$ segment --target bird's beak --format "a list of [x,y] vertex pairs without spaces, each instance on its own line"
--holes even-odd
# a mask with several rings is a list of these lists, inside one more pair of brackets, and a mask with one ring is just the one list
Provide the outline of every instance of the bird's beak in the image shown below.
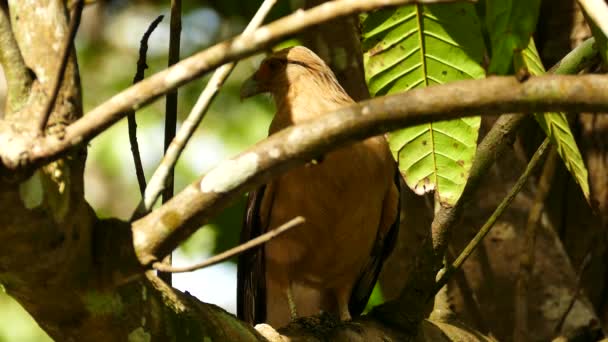
[[242,100],[249,97],[256,95],[263,92],[258,81],[256,81],[254,77],[256,75],[254,74],[245,81],[241,87],[240,92],[240,99]]

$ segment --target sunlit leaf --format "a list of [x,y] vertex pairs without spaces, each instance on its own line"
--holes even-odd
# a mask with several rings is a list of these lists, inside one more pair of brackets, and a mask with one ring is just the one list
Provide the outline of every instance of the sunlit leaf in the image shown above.
[[[588,173],[574,137],[570,129],[566,115],[563,113],[536,113],[535,117],[540,126],[550,138],[555,146],[566,167],[579,185],[586,199],[589,200],[589,194]],[[541,61],[533,40],[531,38],[527,47],[519,53],[516,53],[514,63],[517,69],[525,67],[531,75],[541,75],[545,73],[545,69]]]
[[[414,5],[374,12],[367,15],[362,22],[362,31],[366,77],[370,91],[374,95],[384,95],[458,80],[482,78],[486,74],[481,66],[484,49],[478,18],[471,4]],[[434,190],[441,203],[454,204],[463,190],[475,152],[480,119],[473,117],[416,126],[392,132],[389,137],[390,146],[409,187],[419,194]]]
[[513,58],[514,52],[524,49],[527,45],[530,38],[534,32],[536,26],[541,0],[486,0],[485,4],[486,14],[485,22],[490,38],[491,45],[490,49],[491,53],[491,60],[489,68],[489,73],[505,74],[509,71]]

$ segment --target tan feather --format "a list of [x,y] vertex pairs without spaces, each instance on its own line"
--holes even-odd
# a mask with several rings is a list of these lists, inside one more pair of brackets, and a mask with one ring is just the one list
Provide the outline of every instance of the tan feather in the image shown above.
[[[287,293],[291,293],[297,316],[317,315],[320,311],[332,313],[344,320],[360,314],[371,292],[383,262],[392,246],[389,240],[396,238],[399,199],[398,188],[394,180],[396,167],[384,138],[377,136],[339,148],[328,153],[321,162],[296,168],[278,177],[267,185],[260,204],[251,203],[250,208],[258,208],[257,221],[262,233],[300,215],[306,218],[306,224],[271,241],[256,254],[264,265],[251,266],[251,257],[242,259],[239,265],[239,299],[248,297],[242,292],[253,284],[244,282],[243,275],[249,275],[256,270],[263,270],[263,275],[257,274],[258,286],[265,286],[263,303],[257,302],[256,312],[260,312],[251,323],[266,322],[276,327],[284,326],[293,318]],[[314,119],[340,107],[353,103],[324,62],[311,51],[303,47],[294,47],[274,54],[265,59],[259,69],[243,87],[245,96],[269,91],[274,99],[277,111],[269,129],[270,134],[288,126]],[[242,299],[239,306],[240,311],[251,311],[255,308],[242,309],[246,300]],[[243,231],[253,232],[246,224]],[[244,238],[253,238],[252,234],[244,234]],[[240,315],[251,321],[251,315]]]

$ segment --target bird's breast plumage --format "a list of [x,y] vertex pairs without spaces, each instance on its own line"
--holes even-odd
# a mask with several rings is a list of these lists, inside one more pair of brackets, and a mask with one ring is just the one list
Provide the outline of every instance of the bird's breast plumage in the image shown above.
[[[393,177],[390,173],[391,167],[384,167],[391,162],[383,145],[383,138],[375,137],[362,142],[349,145],[327,154],[320,163],[306,165],[288,172],[270,184],[274,203],[267,224],[271,229],[298,215],[304,216],[307,220],[304,225],[269,242],[266,247],[266,257],[269,269],[275,265],[290,270],[297,270],[294,277],[303,282],[320,283],[330,287],[333,282],[342,282],[344,277],[356,278],[370,254],[377,234],[384,198]],[[352,253],[353,248],[358,249],[357,253]]]

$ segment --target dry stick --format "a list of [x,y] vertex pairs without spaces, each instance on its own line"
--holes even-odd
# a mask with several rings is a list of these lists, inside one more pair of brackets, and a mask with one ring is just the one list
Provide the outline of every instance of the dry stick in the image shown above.
[[537,229],[543,210],[545,201],[549,192],[551,183],[555,172],[558,156],[556,148],[552,146],[546,161],[538,183],[538,188],[535,195],[534,201],[529,213],[525,231],[525,236],[524,247],[520,255],[519,273],[516,284],[515,293],[515,308],[514,341],[527,341],[528,303],[528,291],[529,283],[534,265],[536,236]]
[[453,273],[460,268],[460,267],[472,253],[491,229],[495,223],[526,183],[530,175],[542,159],[550,143],[550,139],[547,137],[535,153],[528,164],[524,172],[517,181],[507,196],[503,200],[489,218],[472,240],[468,244],[458,257],[452,264],[447,266],[445,272],[438,281],[432,294],[431,298],[445,285]]
[[157,262],[151,266],[155,269],[163,272],[178,273],[189,272],[197,270],[217,264],[261,245],[281,235],[291,229],[301,225],[306,222],[303,217],[299,216],[294,218],[275,229],[269,231],[253,239],[210,258],[200,263],[183,267],[167,266],[166,264]]
[[584,8],[585,12],[601,30],[605,36],[608,36],[608,4],[603,0],[578,0],[579,4]]
[[[127,113],[129,139],[138,183],[141,195],[143,197],[146,187],[146,181],[141,160],[137,138],[137,124],[134,110],[132,110]],[[146,61],[147,57],[148,41],[150,36],[157,26],[162,20],[164,16],[160,15],[151,23],[140,41],[139,56],[137,63],[137,69],[133,79],[133,84],[135,84],[144,78],[144,73],[148,66]]]
[[58,70],[51,88],[51,93],[42,111],[43,114],[39,121],[38,128],[39,135],[44,135],[45,129],[58,95],[59,90],[63,80],[68,61],[74,42],[75,37],[78,29],[84,4],[84,0],[77,0],[71,12],[70,17],[69,31],[62,47],[62,53]]
[[[165,154],[158,167],[153,174],[143,199],[139,204],[132,218],[138,218],[149,212],[156,201],[164,186],[168,184],[169,180],[172,179],[170,170],[173,169],[185,146],[204,117],[211,102],[237,63],[229,63],[223,65],[215,71],[191,111],[187,118],[183,123],[178,133],[166,150]],[[257,12],[244,30],[243,35],[251,34],[262,24],[265,18],[277,1],[278,0],[265,0],[259,8]]]
[[[179,61],[180,57],[181,14],[182,10],[181,0],[171,0],[170,41],[169,39],[168,68]],[[174,89],[166,94],[166,101],[164,139],[164,154],[165,156],[170,143],[175,137],[177,122],[178,98],[178,90]],[[162,203],[165,203],[173,197],[174,191],[174,164],[168,170],[167,178],[164,183],[165,187],[162,193]],[[172,285],[172,273],[158,272],[158,277],[164,281],[167,285]],[[163,264],[169,266],[172,264],[172,256],[170,252],[162,261]],[[146,194],[144,193],[142,200]]]

